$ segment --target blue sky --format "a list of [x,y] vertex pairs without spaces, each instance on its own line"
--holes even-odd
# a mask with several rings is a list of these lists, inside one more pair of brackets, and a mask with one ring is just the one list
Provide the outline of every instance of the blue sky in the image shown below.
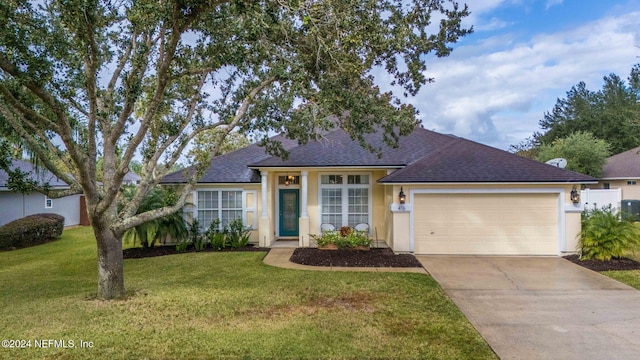
[[415,98],[406,99],[420,110],[420,118],[425,128],[463,137],[505,150],[539,130],[538,122],[572,86],[583,80],[591,90],[599,90],[603,83],[602,78],[612,72],[626,80],[633,65],[640,61],[640,0],[467,0],[472,15],[465,21],[467,26],[474,25],[475,32],[455,44],[453,53],[449,57],[429,60],[427,75],[436,79],[435,83],[424,86]]

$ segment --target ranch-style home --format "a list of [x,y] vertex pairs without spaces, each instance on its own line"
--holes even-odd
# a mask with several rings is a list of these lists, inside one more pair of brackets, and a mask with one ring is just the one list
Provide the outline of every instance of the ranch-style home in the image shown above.
[[[558,255],[576,250],[581,208],[578,197],[581,184],[595,184],[595,178],[538,162],[455,136],[441,134],[418,127],[409,136],[401,137],[397,148],[385,147],[380,134],[372,134],[366,137],[372,146],[384,148],[380,156],[364,149],[341,129],[330,130],[319,140],[303,144],[277,136],[289,154],[286,160],[266,154],[263,148],[255,144],[214,158],[197,184],[185,216],[198,219],[203,228],[207,228],[213,219],[219,218],[223,224],[238,218],[252,228],[252,241],[262,247],[270,247],[279,239],[297,240],[300,247],[314,246],[309,235],[344,226],[367,228],[370,236],[399,252],[428,254]],[[161,184],[179,186],[185,183],[183,170],[165,176]]]
[[[55,213],[65,217],[65,226],[79,225],[81,221],[80,195],[72,195],[55,199],[50,198],[45,195],[35,192],[24,194],[15,192],[9,189],[8,185],[9,181],[9,177],[8,173],[0,169],[0,226],[17,219],[30,215],[41,213]],[[45,169],[36,169],[34,165],[28,162],[20,160],[12,160],[11,169],[17,169],[28,174],[32,180],[36,181],[41,186],[47,184],[54,189],[69,189],[68,185],[59,179],[52,173]]]

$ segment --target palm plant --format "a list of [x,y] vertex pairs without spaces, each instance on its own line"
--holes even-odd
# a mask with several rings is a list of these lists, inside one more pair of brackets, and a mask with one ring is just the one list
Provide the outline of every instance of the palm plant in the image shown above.
[[582,226],[578,246],[582,259],[609,260],[612,258],[620,258],[629,252],[636,250],[640,245],[640,228],[634,222],[632,217],[624,216],[609,207],[605,209],[597,209],[585,211],[582,216]]
[[[188,236],[188,231],[181,213],[176,212],[167,216],[144,223],[128,230],[123,237],[123,241],[128,242],[138,243],[144,248],[152,248],[160,239],[163,243],[170,238],[178,241]],[[170,206],[175,204],[176,198],[172,191],[162,188],[156,188],[148,194],[139,207],[137,214],[166,206]],[[130,186],[124,187],[122,193],[125,198],[131,198],[134,192]]]

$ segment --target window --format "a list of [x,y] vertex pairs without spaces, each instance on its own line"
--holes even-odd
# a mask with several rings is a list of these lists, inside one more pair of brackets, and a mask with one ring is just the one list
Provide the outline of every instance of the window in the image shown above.
[[603,189],[610,189],[610,183],[603,183]]
[[300,184],[300,176],[287,175],[285,176],[278,176],[278,184],[287,186],[290,185],[295,185]]
[[242,219],[244,224],[243,213],[243,192],[235,190],[200,190],[197,194],[197,217],[199,221],[201,229],[207,229],[215,219],[220,219],[220,229],[224,228],[227,224],[237,219]]
[[330,174],[320,176],[321,224],[331,224],[336,228],[343,226],[348,226],[353,227],[360,223],[369,223],[370,193],[369,175],[365,174]]
[[337,228],[341,226],[342,222],[342,189],[322,189],[322,219],[321,223],[325,223],[332,224]]
[[636,185],[636,180],[628,180],[627,183],[627,185]]
[[45,207],[46,209],[50,209],[53,208],[53,199],[52,199],[47,196],[45,196]]

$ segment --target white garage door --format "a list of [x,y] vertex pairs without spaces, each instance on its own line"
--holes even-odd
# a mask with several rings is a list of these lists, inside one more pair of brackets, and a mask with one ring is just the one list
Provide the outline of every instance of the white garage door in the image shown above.
[[558,255],[558,193],[488,193],[479,194],[455,193],[453,194],[414,194],[414,253],[419,254],[461,254],[496,255]]

